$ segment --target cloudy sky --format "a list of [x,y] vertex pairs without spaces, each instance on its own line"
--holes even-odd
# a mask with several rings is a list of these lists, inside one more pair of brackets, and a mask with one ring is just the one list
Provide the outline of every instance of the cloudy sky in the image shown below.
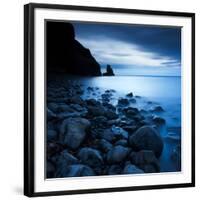
[[181,68],[181,29],[177,27],[145,26],[141,25],[97,24],[89,23],[76,22],[72,24],[75,26],[76,39],[87,48],[89,48],[92,54],[101,65],[103,72],[107,64],[110,64],[114,70],[115,74],[120,75],[150,75],[173,76],[180,76]]

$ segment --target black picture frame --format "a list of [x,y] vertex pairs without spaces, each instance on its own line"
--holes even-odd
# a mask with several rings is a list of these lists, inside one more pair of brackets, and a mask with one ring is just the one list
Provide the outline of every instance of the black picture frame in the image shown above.
[[[126,9],[118,8],[93,7],[81,6],[65,5],[45,4],[41,4],[31,3],[24,6],[24,195],[31,197],[43,196],[62,195],[82,194],[87,193],[112,192],[130,191],[137,190],[161,189],[166,188],[172,188],[195,187],[195,13],[159,11],[147,10]],[[192,27],[191,31],[192,35],[192,51],[191,53],[192,57],[192,61],[191,65],[192,69],[192,89],[191,87],[192,95],[192,105],[191,109],[192,123],[191,137],[192,143],[192,160],[191,165],[192,173],[192,179],[191,183],[172,184],[162,185],[150,185],[127,187],[108,188],[94,189],[74,190],[68,191],[55,191],[39,192],[35,192],[34,181],[35,174],[34,171],[34,129],[35,131],[34,122],[34,86],[35,82],[34,67],[34,49],[35,51],[34,42],[34,10],[37,8],[66,10],[92,11],[114,13],[141,14],[145,14],[159,16],[170,16],[187,17],[191,18],[192,22]]]

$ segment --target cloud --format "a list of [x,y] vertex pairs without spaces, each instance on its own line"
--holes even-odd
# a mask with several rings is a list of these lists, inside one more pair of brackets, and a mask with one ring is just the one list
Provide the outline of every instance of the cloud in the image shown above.
[[91,52],[96,59],[96,60],[102,64],[124,65],[128,66],[147,67],[180,67],[180,61],[171,57],[167,56],[160,55],[158,52],[152,52],[140,46],[133,43],[129,43],[125,41],[118,40],[113,38],[103,37],[96,37],[98,38],[93,37],[89,39],[87,38],[83,38],[79,37],[76,39],[82,43],[85,47],[90,49]]

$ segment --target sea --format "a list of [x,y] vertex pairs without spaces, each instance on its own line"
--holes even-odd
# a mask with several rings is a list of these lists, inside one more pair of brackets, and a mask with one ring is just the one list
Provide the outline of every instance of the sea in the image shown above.
[[[71,79],[79,83],[83,89],[84,93],[82,97],[86,99],[89,98],[100,99],[102,94],[107,90],[111,90],[115,91],[111,98],[111,102],[113,105],[117,105],[117,102],[120,97],[126,97],[126,94],[132,92],[137,103],[133,103],[129,106],[136,107],[140,110],[144,110],[148,111],[152,110],[156,106],[161,106],[164,110],[164,112],[157,113],[153,113],[165,119],[166,123],[159,131],[162,138],[164,142],[164,148],[161,156],[159,159],[161,170],[161,172],[176,172],[181,171],[181,76],[120,76],[115,76],[87,77],[66,77],[66,79]],[[92,87],[95,90],[87,90]]]

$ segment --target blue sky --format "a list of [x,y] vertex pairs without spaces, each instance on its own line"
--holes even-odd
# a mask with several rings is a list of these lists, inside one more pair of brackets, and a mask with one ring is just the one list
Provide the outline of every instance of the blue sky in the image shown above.
[[149,75],[172,76],[180,76],[181,68],[181,28],[177,27],[150,26],[138,25],[110,24],[94,23],[73,22],[74,28],[75,26],[76,39],[87,48],[89,48],[92,54],[100,64],[103,72],[104,72],[107,64],[111,65],[116,75]]

